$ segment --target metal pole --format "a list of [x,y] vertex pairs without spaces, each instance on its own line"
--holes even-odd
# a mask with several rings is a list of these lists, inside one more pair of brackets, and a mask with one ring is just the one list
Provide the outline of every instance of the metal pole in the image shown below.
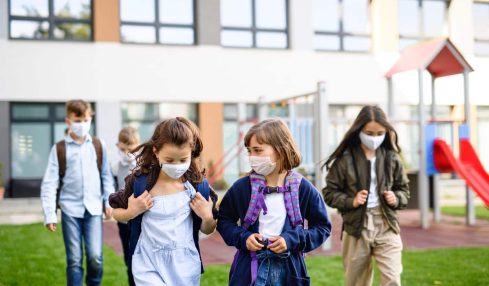
[[419,90],[418,118],[419,132],[419,152],[420,158],[419,162],[418,183],[418,194],[420,211],[421,227],[426,230],[429,226],[429,195],[427,189],[428,181],[427,183],[426,166],[426,153],[425,130],[425,110],[424,106],[423,83],[423,70],[418,70]]
[[390,120],[393,121],[394,117],[394,106],[393,91],[393,87],[392,76],[390,79],[389,77],[387,81],[388,87],[388,94],[387,109],[387,113]]
[[258,101],[258,117],[259,121],[262,121],[268,118],[268,103],[267,105],[265,96],[259,96]]
[[[244,127],[243,125],[247,118],[246,111],[246,103],[239,103],[237,104],[238,114],[237,118],[238,120],[238,136],[239,136],[245,132]],[[237,157],[238,171],[238,176],[244,172],[246,172],[246,170],[247,166],[244,166],[244,165],[246,161],[245,156],[246,156],[245,152],[241,151],[242,152],[238,151]],[[238,149],[236,150],[240,150],[240,145],[239,145],[235,147]],[[239,143],[242,144],[244,143]]]
[[[469,138],[471,138],[470,133],[471,135],[471,120],[470,115],[471,117],[470,110],[471,106],[470,105],[469,82],[469,75],[466,69],[463,74],[464,80],[464,103],[465,123],[468,129]],[[475,215],[475,205],[474,207],[475,195],[466,184],[466,221],[467,225],[471,226],[475,225],[476,218]]]
[[[328,157],[328,137],[329,115],[329,104],[327,99],[325,82],[318,82],[317,87],[317,93],[314,99],[314,145],[314,157],[316,162],[315,167],[315,185],[320,192],[325,187],[325,176],[323,175],[320,162]],[[331,239],[328,239],[322,246],[323,251],[331,249]]]
[[[439,176],[435,174],[432,177],[433,204],[434,217],[434,221],[438,223],[441,221],[441,196],[439,186]],[[436,100],[435,83],[435,79],[432,75],[431,78],[431,89],[432,87],[431,94],[431,119],[433,122],[436,118]]]

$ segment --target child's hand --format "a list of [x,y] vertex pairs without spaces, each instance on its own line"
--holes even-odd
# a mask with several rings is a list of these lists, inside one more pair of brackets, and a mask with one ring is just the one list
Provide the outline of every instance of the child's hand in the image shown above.
[[47,224],[46,226],[49,231],[54,232],[55,232],[56,228],[56,223],[49,223],[51,224]]
[[260,243],[262,241],[262,237],[260,234],[256,233],[255,233],[251,235],[250,235],[246,241],[246,246],[249,251],[258,251],[262,249],[264,245]]
[[397,205],[397,199],[393,191],[385,191],[383,194],[386,201],[388,205],[389,205],[393,207]]
[[272,242],[271,244],[267,246],[270,250],[278,254],[285,252],[288,248],[286,242],[284,238],[280,236],[276,236],[278,237],[271,237],[270,236],[269,241]]
[[131,214],[132,218],[136,217],[140,214],[151,208],[153,205],[153,199],[151,195],[150,195],[148,191],[144,191],[141,195],[136,198],[135,199],[134,194],[129,198],[128,203],[128,210]]
[[207,201],[205,199],[201,194],[197,192],[194,198],[191,200],[190,205],[191,209],[203,220],[205,221],[209,221],[214,220],[213,213],[212,214],[213,203],[210,197]]
[[112,208],[106,207],[104,212],[105,216],[105,218],[106,220],[110,220],[112,218],[112,214],[113,210]]
[[366,190],[362,190],[358,192],[357,193],[353,201],[353,207],[356,208],[360,206],[360,205],[364,205],[367,199],[368,195],[368,191]]

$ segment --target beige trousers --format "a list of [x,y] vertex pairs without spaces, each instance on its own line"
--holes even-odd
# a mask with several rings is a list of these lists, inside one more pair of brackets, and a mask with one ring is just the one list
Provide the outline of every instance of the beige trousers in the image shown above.
[[388,286],[401,285],[402,261],[401,257],[402,247],[402,243],[400,235],[393,232],[390,228],[383,216],[380,208],[368,209],[365,217],[364,226],[360,239],[343,232],[342,251],[345,274],[345,285],[350,286],[355,286],[372,285],[373,279],[372,257],[374,257],[379,268],[381,276],[381,285]]

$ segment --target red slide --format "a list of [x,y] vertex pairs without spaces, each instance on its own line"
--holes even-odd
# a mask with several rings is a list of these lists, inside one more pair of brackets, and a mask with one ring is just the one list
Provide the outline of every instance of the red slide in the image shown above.
[[435,139],[433,152],[435,168],[441,173],[456,172],[467,184],[482,200],[487,207],[489,207],[489,176],[482,165],[469,141],[465,139],[460,140],[460,161],[454,156],[452,151],[447,143],[441,139]]

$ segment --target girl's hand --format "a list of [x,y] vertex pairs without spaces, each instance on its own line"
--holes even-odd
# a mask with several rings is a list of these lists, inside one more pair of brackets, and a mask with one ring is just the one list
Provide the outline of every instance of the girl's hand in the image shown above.
[[360,205],[364,205],[367,199],[368,195],[368,191],[366,190],[362,190],[358,192],[357,193],[353,201],[353,207],[356,208],[360,206]]
[[204,221],[213,221],[214,219],[212,211],[213,205],[213,203],[210,197],[207,201],[205,199],[201,194],[197,192],[194,198],[191,200],[190,205],[191,209]]
[[389,206],[393,207],[397,205],[397,198],[394,193],[393,191],[385,191],[383,194],[386,201]]
[[270,250],[278,254],[285,252],[288,248],[286,242],[284,238],[280,236],[276,236],[278,237],[273,237],[269,238],[269,241],[272,242],[271,244],[267,246]]
[[255,251],[255,252],[260,250],[263,248],[263,244],[259,243],[262,241],[262,237],[261,235],[257,233],[252,233],[254,234],[250,235],[246,241],[246,246],[249,251]]
[[149,209],[153,206],[153,199],[151,195],[150,195],[148,191],[144,191],[141,195],[136,198],[135,199],[134,194],[129,197],[128,204],[128,210],[133,218],[136,217],[142,213]]

